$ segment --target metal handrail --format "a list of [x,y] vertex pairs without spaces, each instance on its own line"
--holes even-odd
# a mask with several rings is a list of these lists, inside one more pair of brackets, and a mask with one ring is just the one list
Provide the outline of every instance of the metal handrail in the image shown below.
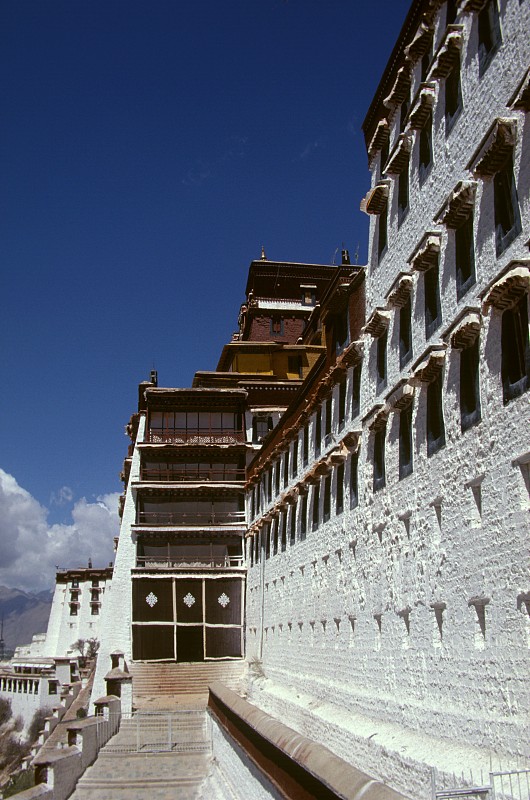
[[176,524],[192,526],[199,525],[238,524],[244,523],[245,519],[245,511],[235,511],[231,512],[223,511],[216,511],[213,509],[208,511],[190,512],[181,512],[177,511],[169,512],[151,512],[139,511],[137,515],[137,524],[152,525],[171,525]]
[[230,469],[216,469],[202,470],[196,467],[192,468],[185,466],[183,468],[149,469],[145,468],[141,469],[140,479],[143,481],[168,482],[200,481],[213,482],[230,482],[243,481],[245,477],[245,470],[236,468]]
[[238,431],[226,429],[208,429],[207,428],[194,430],[186,429],[150,429],[147,433],[147,442],[154,443],[169,442],[175,444],[231,444],[244,443],[246,440],[245,430]]

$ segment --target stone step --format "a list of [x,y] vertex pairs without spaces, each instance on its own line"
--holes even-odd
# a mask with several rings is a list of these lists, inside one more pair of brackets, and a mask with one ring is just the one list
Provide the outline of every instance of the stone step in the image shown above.
[[242,660],[227,662],[191,662],[174,663],[162,662],[156,663],[134,662],[129,665],[129,669],[133,677],[133,693],[135,701],[141,700],[147,697],[200,695],[204,698],[208,693],[208,686],[213,682],[219,680],[225,684],[228,688],[237,689],[244,672],[246,662]]

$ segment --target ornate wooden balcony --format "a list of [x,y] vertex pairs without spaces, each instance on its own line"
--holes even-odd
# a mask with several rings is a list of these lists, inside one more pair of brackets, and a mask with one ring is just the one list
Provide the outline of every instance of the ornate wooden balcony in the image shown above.
[[181,445],[207,445],[211,444],[232,445],[245,443],[246,439],[245,431],[226,430],[216,429],[199,429],[195,430],[185,429],[151,429],[147,432],[146,441],[150,443],[167,443]]
[[236,525],[240,526],[245,524],[245,511],[228,511],[220,510],[218,511],[214,509],[194,512],[185,511],[159,511],[155,512],[151,511],[138,511],[136,524],[140,525],[157,526],[182,526],[186,527],[195,526],[199,527],[213,525]]
[[157,469],[153,468],[142,468],[140,476],[140,481],[145,482],[212,482],[210,483],[243,482],[245,479],[245,470],[234,467],[224,467],[221,463],[218,468],[202,469],[198,466],[183,464],[169,468],[163,467]]
[[136,568],[151,570],[184,569],[188,570],[221,569],[242,568],[246,565],[243,556],[225,555],[226,556],[207,558],[182,555],[183,556],[137,556],[136,563]]

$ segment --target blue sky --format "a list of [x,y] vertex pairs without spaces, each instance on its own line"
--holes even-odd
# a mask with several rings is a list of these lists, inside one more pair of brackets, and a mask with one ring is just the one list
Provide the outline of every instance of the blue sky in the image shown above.
[[[369,181],[361,124],[408,9],[409,1],[389,0],[371,4],[348,0],[171,0],[4,0],[0,8],[1,127],[0,254],[3,272],[1,330],[4,381],[0,419],[0,467],[18,486],[5,479],[0,509],[19,520],[8,503],[36,503],[42,520],[38,542],[49,542],[54,525],[71,534],[69,547],[63,542],[64,559],[73,559],[75,542],[85,558],[94,531],[76,526],[76,514],[85,507],[112,511],[127,443],[122,429],[136,406],[136,386],[156,366],[160,385],[189,385],[196,369],[214,369],[222,346],[235,328],[249,264],[264,243],[269,258],[330,263],[343,242],[362,264],[366,260],[367,218],[358,210]],[[20,535],[4,520],[0,534],[6,543]],[[0,563],[0,583],[22,579]],[[93,545],[95,554],[106,555],[105,545]]]

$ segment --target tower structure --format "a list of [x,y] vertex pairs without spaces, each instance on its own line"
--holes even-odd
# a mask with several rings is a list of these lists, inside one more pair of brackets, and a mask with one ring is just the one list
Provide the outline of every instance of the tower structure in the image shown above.
[[244,493],[246,467],[283,414],[303,382],[325,353],[319,329],[307,340],[301,340],[331,280],[351,270],[346,263],[340,266],[271,262],[264,258],[251,262],[246,297],[239,316],[239,329],[223,350],[216,371],[196,373],[191,389],[159,388],[157,372],[139,386],[138,409],[126,427],[132,442],[122,472],[125,488],[121,504],[122,518],[109,605],[104,614],[94,696],[105,694],[104,678],[109,669],[111,651],[122,650],[128,663],[225,661],[244,658],[245,646],[244,634],[246,567],[244,543],[247,532]]

